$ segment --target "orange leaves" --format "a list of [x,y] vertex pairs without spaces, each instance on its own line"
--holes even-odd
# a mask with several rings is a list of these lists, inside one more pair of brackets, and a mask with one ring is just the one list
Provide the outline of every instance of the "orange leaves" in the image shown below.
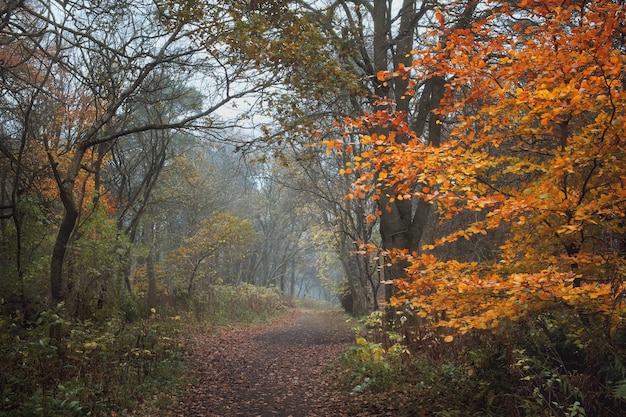
[[[624,264],[616,243],[623,239],[626,208],[626,144],[622,135],[626,129],[626,94],[622,76],[626,71],[626,53],[614,41],[626,11],[618,3],[605,0],[582,3],[548,0],[506,3],[468,29],[448,30],[444,11],[434,10],[433,17],[440,25],[438,37],[443,43],[411,52],[416,58],[411,66],[376,73],[376,81],[383,83],[391,77],[440,76],[446,79],[447,94],[435,114],[444,122],[447,136],[439,148],[428,145],[412,131],[405,115],[396,112],[388,99],[380,99],[380,109],[355,120],[344,119],[344,127],[360,150],[341,172],[356,175],[353,197],[380,199],[380,203],[418,199],[435,204],[441,226],[416,256],[406,256],[408,279],[396,283],[401,291],[391,302],[413,306],[423,317],[446,311],[447,321],[439,323],[465,332],[473,328],[494,328],[503,320],[516,320],[533,310],[551,306],[567,306],[587,311],[607,313],[624,285]],[[483,244],[491,250],[488,256],[476,255],[477,263],[454,259],[453,242],[457,245]],[[347,143],[330,143],[331,152],[345,152]],[[413,85],[422,86],[425,79],[415,79]],[[381,213],[366,216],[372,223]],[[503,28],[503,21],[518,22]],[[574,287],[574,278],[582,282]]]
[[496,327],[501,320],[506,319],[516,320],[530,311],[556,302],[571,306],[585,305],[591,311],[604,311],[611,302],[614,291],[610,285],[601,283],[586,283],[576,289],[571,285],[574,277],[571,273],[564,273],[551,269],[545,269],[536,273],[519,273],[507,274],[503,272],[485,274],[481,265],[477,263],[462,263],[454,261],[441,262],[433,260],[431,255],[429,260],[417,259],[411,270],[414,274],[414,267],[420,270],[418,279],[407,281],[400,287],[402,295],[413,305],[422,309],[420,315],[425,318],[430,312],[445,311],[448,319],[438,325],[457,328],[461,334],[472,328],[485,329]]
[[[390,190],[387,202],[418,198],[436,204],[444,233],[422,246],[422,254],[405,258],[409,263],[407,279],[397,283],[401,293],[392,302],[417,307],[422,317],[445,310],[448,319],[440,324],[456,328],[462,333],[472,328],[495,328],[503,319],[515,320],[535,309],[561,304],[593,312],[607,313],[613,308],[614,296],[624,288],[624,266],[615,243],[624,235],[623,219],[626,214],[626,144],[622,138],[626,127],[626,94],[622,79],[626,69],[626,54],[614,43],[618,19],[624,20],[624,9],[615,2],[599,1],[586,4],[583,18],[580,3],[548,0],[544,2],[524,1],[498,9],[471,29],[445,31],[446,18],[439,9],[434,14],[446,43],[414,53],[417,58],[410,69],[404,66],[394,72],[380,71],[376,78],[382,82],[393,76],[409,76],[411,72],[446,77],[448,92],[437,114],[449,127],[450,136],[438,149],[427,145],[412,133],[403,115],[395,114],[389,102],[389,112],[370,113],[349,127],[362,129],[359,143],[365,147],[354,164],[360,175],[354,190]],[[492,243],[492,257],[474,263],[455,260],[446,251],[452,242],[487,240],[502,236],[498,244]],[[523,12],[527,19],[498,32],[511,13]],[[396,134],[385,137],[371,133],[382,127]],[[583,283],[574,287],[574,278]]]
[[439,7],[435,8],[435,17],[439,24],[442,29],[445,25],[445,19],[443,14],[440,9]]

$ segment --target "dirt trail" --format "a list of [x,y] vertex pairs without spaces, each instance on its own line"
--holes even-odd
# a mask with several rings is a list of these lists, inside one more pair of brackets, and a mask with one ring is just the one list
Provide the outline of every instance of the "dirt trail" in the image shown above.
[[212,416],[253,416],[269,417],[358,416],[391,415],[365,410],[362,405],[352,404],[349,396],[336,391],[332,373],[328,371],[329,364],[335,364],[347,345],[352,342],[353,337],[343,315],[335,311],[300,310],[270,325],[247,327],[235,329],[216,335],[209,334],[197,337],[195,350],[189,359],[190,365],[194,367],[193,382],[189,389],[187,397],[171,410],[173,415],[189,417]]

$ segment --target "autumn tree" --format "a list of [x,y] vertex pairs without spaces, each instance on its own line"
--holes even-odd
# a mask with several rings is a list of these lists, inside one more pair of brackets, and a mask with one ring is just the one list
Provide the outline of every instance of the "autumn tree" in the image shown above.
[[[278,43],[272,52],[257,53],[241,47],[242,53],[252,52],[260,66],[271,69],[276,62],[288,76],[282,81],[286,88],[267,102],[267,113],[277,122],[263,133],[263,144],[271,144],[272,150],[280,158],[294,149],[282,148],[285,143],[306,144],[308,137],[321,141],[342,160],[340,168],[350,175],[362,151],[367,159],[378,140],[362,140],[361,133],[383,137],[394,135],[397,142],[409,142],[410,136],[402,128],[419,132],[421,139],[437,146],[444,138],[443,126],[435,110],[444,94],[444,78],[440,76],[425,77],[418,82],[404,76],[386,77],[397,68],[411,67],[411,51],[433,45],[433,37],[427,36],[428,28],[436,28],[445,14],[450,24],[456,28],[466,28],[487,11],[478,7],[479,1],[445,3],[412,1],[380,1],[367,2],[338,1],[319,4],[304,2],[277,2],[283,9],[284,16],[296,16],[305,28],[295,40],[291,35],[290,25],[274,15],[268,16],[261,10],[249,11],[259,22],[259,33],[273,46]],[[408,201],[396,199],[394,187],[380,178],[379,196],[375,208],[363,204],[348,208],[349,217],[370,218],[377,212],[383,248],[413,251],[419,246],[426,228],[433,216],[431,203],[418,198]],[[384,262],[388,278],[403,276],[405,264]],[[372,243],[365,232],[351,242]],[[294,56],[298,56],[298,65],[294,68],[288,67]],[[305,40],[311,45],[319,45],[313,52],[301,42]],[[339,127],[343,127],[343,138],[339,141],[332,140],[340,134]],[[376,307],[376,303],[363,300],[368,309]],[[368,279],[365,273],[360,281],[367,283]],[[300,71],[313,66],[315,71]],[[341,227],[343,233],[350,227]]]
[[[7,162],[18,168],[8,181],[18,185],[26,172],[24,164],[18,164],[25,149],[36,149],[45,156],[47,175],[54,180],[54,192],[61,203],[63,212],[51,257],[50,282],[53,303],[66,300],[69,281],[65,267],[68,248],[79,235],[76,230],[81,220],[83,202],[100,203],[102,172],[114,147],[126,138],[152,134],[157,135],[185,128],[208,128],[215,125],[215,121],[208,118],[218,108],[236,98],[261,89],[264,81],[252,85],[245,65],[225,67],[209,49],[222,47],[216,44],[201,42],[195,35],[199,28],[189,24],[189,18],[165,4],[126,2],[107,3],[69,2],[57,5],[44,2],[32,2],[27,5],[18,5],[3,19],[3,52],[11,63],[11,90],[23,96],[27,111],[13,113],[16,118],[8,135],[10,146],[2,146]],[[175,71],[181,76],[191,74],[199,78],[201,74],[212,80],[212,88],[204,90],[204,102],[176,107],[173,103],[182,103],[179,95],[189,90],[172,88],[165,79]],[[227,29],[219,20],[222,16],[218,12],[211,26],[213,39],[218,39]],[[159,100],[167,113],[148,115],[145,111],[158,112]],[[6,108],[21,109],[13,102],[6,100]],[[85,194],[84,184],[90,184],[93,195]],[[234,83],[242,77],[244,81],[233,88]],[[16,197],[20,187],[13,187]],[[215,6],[214,11],[221,12],[221,7]],[[10,203],[8,210],[17,205]]]
[[[392,77],[393,69],[409,68],[413,51],[420,48],[431,48],[431,39],[426,36],[427,28],[436,26],[441,18],[441,11],[436,2],[419,2],[411,1],[395,2],[375,1],[350,9],[344,5],[343,10],[351,24],[349,31],[360,54],[351,58],[359,64],[370,83],[367,104],[358,118],[343,119],[344,133],[343,144],[330,140],[324,142],[332,148],[352,152],[353,143],[362,148],[346,171],[361,170],[364,166],[370,182],[376,185],[371,189],[359,188],[352,196],[359,199],[368,193],[374,191],[380,225],[381,247],[386,251],[402,251],[413,252],[419,248],[426,228],[431,220],[432,205],[430,201],[420,198],[404,199],[393,183],[387,180],[387,169],[385,160],[369,165],[370,156],[388,139],[400,145],[408,143],[414,134],[432,147],[438,147],[444,139],[441,119],[436,110],[444,93],[444,78],[438,75],[422,78],[419,83],[402,73]],[[451,25],[456,28],[466,28],[478,15],[477,1],[455,2],[447,10]],[[404,276],[405,263],[396,259],[393,263],[383,262],[386,280]],[[386,299],[391,296],[392,286],[386,286]]]
[[194,287],[198,287],[200,282],[205,286],[224,281],[224,277],[217,276],[218,264],[229,262],[231,254],[245,255],[246,247],[254,242],[254,232],[249,221],[241,219],[225,213],[219,213],[199,224],[197,232],[192,236],[184,241],[180,247],[169,255],[167,263],[173,268],[172,278],[179,277],[185,280],[184,292],[189,296],[193,295]]
[[[247,211],[237,209],[245,195],[245,171],[237,155],[230,150],[207,144],[194,144],[191,149],[179,143],[170,150],[173,154],[169,155],[154,188],[147,197],[143,215],[137,220],[133,243],[135,248],[130,255],[128,277],[137,294],[145,295],[149,304],[154,303],[159,293],[174,291],[173,281],[178,277],[169,274],[166,261],[170,255],[184,245],[185,241],[198,233],[198,225],[205,223],[211,218],[221,213],[229,213],[237,218]],[[232,261],[217,263],[211,267],[224,283],[236,283],[241,273],[238,256],[243,254],[235,253]],[[184,136],[179,139],[184,143],[194,138]],[[134,218],[132,212],[128,218]]]
[[[495,328],[503,319],[517,319],[540,308],[559,306],[586,314],[602,314],[611,322],[610,332],[619,324],[624,258],[624,187],[623,180],[624,80],[623,6],[616,2],[523,2],[519,4],[488,2],[491,12],[470,27],[447,30],[442,14],[442,32],[432,33],[446,42],[416,52],[413,63],[385,76],[443,78],[447,89],[439,116],[450,129],[450,139],[436,147],[426,144],[415,130],[407,129],[410,139],[406,144],[388,137],[370,136],[371,140],[380,141],[367,164],[358,164],[366,173],[356,187],[373,188],[371,164],[396,192],[389,198],[435,202],[444,222],[466,213],[475,213],[476,219],[410,254],[409,279],[396,281],[403,292],[393,302],[416,307],[422,316],[440,317],[439,324],[452,327],[463,333],[473,328]],[[468,262],[438,257],[451,242],[504,230],[506,238],[493,261]]]

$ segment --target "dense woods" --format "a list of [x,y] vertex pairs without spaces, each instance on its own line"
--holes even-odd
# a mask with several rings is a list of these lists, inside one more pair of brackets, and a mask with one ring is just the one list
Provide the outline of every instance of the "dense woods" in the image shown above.
[[0,376],[1,415],[100,415],[132,408],[166,386],[174,387],[182,370],[183,336],[198,325],[266,320],[294,306],[294,301],[315,299],[339,303],[353,316],[362,318],[355,343],[344,355],[345,387],[355,395],[386,396],[403,415],[622,416],[626,411],[626,336],[624,294],[626,263],[626,91],[626,6],[623,1],[514,0],[228,1],[50,1],[0,1],[0,349],[8,370]]

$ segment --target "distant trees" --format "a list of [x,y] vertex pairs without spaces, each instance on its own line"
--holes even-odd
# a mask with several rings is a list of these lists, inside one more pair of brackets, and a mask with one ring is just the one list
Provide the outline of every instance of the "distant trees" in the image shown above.
[[[169,254],[167,263],[172,269],[168,275],[173,278],[185,282],[184,290],[188,295],[192,295],[196,282],[202,279],[207,287],[216,281],[223,282],[224,278],[218,275],[218,271],[224,271],[223,266],[228,263],[242,259],[247,252],[246,248],[254,242],[254,232],[249,221],[242,220],[226,213],[219,213],[209,218],[196,226],[196,232],[182,243],[177,249]],[[211,264],[205,269],[202,264]]]
[[[27,237],[31,222],[45,219],[46,236],[56,227],[53,247],[50,252],[49,284],[52,303],[68,302],[70,297],[88,295],[77,286],[76,277],[68,268],[73,250],[86,235],[79,230],[102,208],[110,215],[116,215],[118,229],[133,243],[152,192],[167,161],[183,149],[190,147],[196,140],[182,131],[194,128],[197,132],[219,127],[211,115],[224,104],[249,93],[262,91],[264,80],[260,78],[251,83],[243,68],[224,65],[213,48],[221,48],[197,38],[200,28],[181,15],[173,16],[171,6],[146,2],[89,2],[77,1],[54,3],[34,1],[12,5],[3,14],[0,52],[2,59],[2,95],[0,99],[2,184],[0,202],[4,254],[12,267],[6,267],[7,276],[23,284],[31,266],[23,262],[36,245],[45,252],[45,247]],[[189,81],[203,78],[212,82],[201,96]],[[211,27],[213,38],[226,37],[229,29],[225,23]],[[29,200],[37,210],[30,215],[25,205]],[[122,260],[117,266],[128,271],[128,264]]]
[[[267,102],[268,113],[281,123],[265,135],[266,142],[272,142],[279,159],[288,154],[293,155],[292,163],[307,171],[311,178],[306,187],[317,202],[322,204],[336,226],[338,256],[343,260],[348,289],[355,301],[356,311],[369,311],[378,307],[377,299],[383,265],[387,278],[404,275],[403,264],[389,264],[380,257],[363,252],[361,246],[373,243],[387,250],[415,248],[432,218],[430,203],[392,199],[393,189],[385,190],[382,183],[379,199],[374,202],[367,193],[360,193],[355,200],[344,201],[343,197],[350,193],[350,181],[335,178],[341,172],[356,180],[359,174],[354,168],[363,153],[366,157],[377,144],[360,140],[363,132],[387,135],[401,119],[420,132],[424,140],[434,144],[441,143],[443,133],[442,126],[434,110],[443,96],[443,79],[435,76],[418,85],[404,77],[393,77],[382,79],[379,75],[410,64],[412,50],[431,41],[422,33],[438,25],[435,13],[437,2],[375,0],[370,2],[341,1],[324,3],[320,6],[303,2],[287,2],[289,10],[307,24],[305,32],[299,36],[314,45],[323,44],[314,52],[301,45],[301,40],[289,38],[288,26],[262,32],[271,43],[274,33],[285,45],[292,45],[304,68],[315,68],[314,71],[297,72],[299,78],[285,77],[286,92]],[[457,16],[459,25],[470,24],[477,2],[464,2],[450,8]],[[320,162],[315,161],[306,147],[312,142],[328,144],[327,157],[320,155]],[[308,25],[314,25],[317,29],[313,37]],[[383,119],[387,112],[394,114],[390,120]],[[382,242],[377,241],[375,230],[380,232]],[[264,59],[260,54],[258,61],[263,66]],[[366,219],[376,219],[377,223],[371,224]],[[282,146],[287,140],[291,146]],[[352,259],[356,252],[362,254]],[[285,49],[277,48],[277,54]]]
[[320,286],[319,278],[320,272],[316,260],[328,250],[314,235],[320,223],[320,213],[304,191],[293,187],[292,177],[300,174],[287,167],[268,163],[262,164],[258,163],[250,173],[255,184],[249,196],[249,215],[257,231],[257,239],[250,252],[247,263],[248,271],[244,274],[251,283],[263,286],[274,286],[286,294],[302,297],[312,295],[307,291]]

